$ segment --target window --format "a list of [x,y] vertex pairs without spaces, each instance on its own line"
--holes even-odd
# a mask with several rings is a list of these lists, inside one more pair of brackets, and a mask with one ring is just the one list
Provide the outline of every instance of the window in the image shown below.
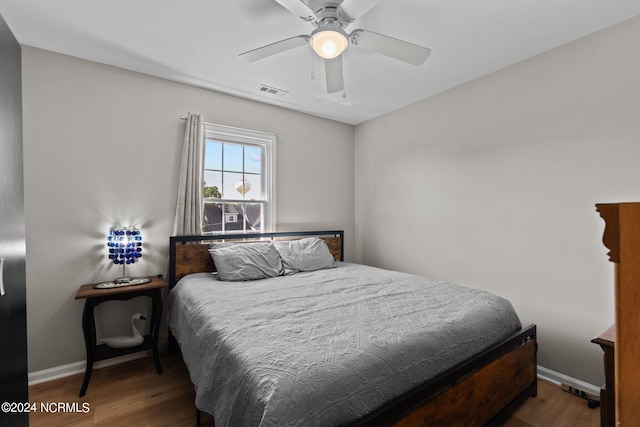
[[258,232],[274,230],[275,212],[275,148],[276,136],[271,134],[205,123],[204,184],[204,214],[203,233],[243,232]]

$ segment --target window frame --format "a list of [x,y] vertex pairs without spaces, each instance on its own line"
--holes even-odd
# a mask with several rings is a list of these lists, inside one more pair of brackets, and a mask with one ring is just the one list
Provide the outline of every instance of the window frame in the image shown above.
[[[217,199],[203,196],[203,210],[205,204],[213,202],[234,204],[239,203],[263,203],[263,226],[261,232],[271,232],[275,230],[276,206],[275,182],[276,168],[276,146],[277,138],[276,134],[204,122],[205,132],[204,146],[208,140],[219,142],[261,147],[263,155],[261,161],[262,172],[261,177],[262,190],[264,199],[257,201],[238,199]],[[217,231],[203,232],[203,234],[226,234],[226,231]],[[237,229],[228,231],[237,234]],[[206,170],[203,163],[203,175]],[[203,216],[203,230],[205,224]]]

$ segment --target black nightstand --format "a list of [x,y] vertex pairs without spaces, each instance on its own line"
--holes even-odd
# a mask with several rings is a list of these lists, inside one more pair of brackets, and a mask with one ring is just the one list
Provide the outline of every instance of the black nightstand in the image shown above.
[[[110,358],[150,349],[152,350],[157,373],[162,375],[162,368],[160,362],[158,348],[158,337],[163,305],[161,291],[169,285],[161,276],[152,277],[150,282],[144,284],[106,289],[94,289],[94,284],[81,285],[74,299],[85,299],[85,304],[82,321],[87,355],[87,360],[85,374],[79,397],[83,397],[86,393],[91,376],[94,362]],[[152,312],[150,322],[150,335],[145,335],[143,343],[134,347],[113,349],[104,344],[97,345],[94,314],[94,308],[105,301],[116,300],[128,300],[140,296],[149,296],[152,300]]]

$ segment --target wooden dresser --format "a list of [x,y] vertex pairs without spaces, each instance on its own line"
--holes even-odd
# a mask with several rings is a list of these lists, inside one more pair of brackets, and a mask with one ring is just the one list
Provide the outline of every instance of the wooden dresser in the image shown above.
[[615,326],[614,339],[611,343],[615,343],[614,362],[615,425],[625,427],[637,426],[640,419],[640,368],[638,370],[640,349],[640,203],[613,203],[609,204],[597,204],[596,208],[605,222],[603,244],[610,250],[608,254],[615,267]]

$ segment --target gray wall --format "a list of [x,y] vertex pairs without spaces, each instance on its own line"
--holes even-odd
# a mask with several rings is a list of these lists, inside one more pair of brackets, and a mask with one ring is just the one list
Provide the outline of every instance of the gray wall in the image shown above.
[[[345,229],[347,259],[354,257],[353,126],[311,116],[29,47],[25,47],[23,54],[25,192],[27,238],[27,293],[29,368],[31,372],[84,360],[86,356],[81,326],[82,302],[73,299],[80,284],[113,279],[122,271],[106,259],[105,235],[115,222],[141,227],[145,241],[142,260],[126,270],[133,275],[154,275],[165,271],[168,252],[168,239],[173,221],[180,158],[185,122],[178,118],[189,112],[202,113],[206,121],[279,134],[277,145],[277,226],[279,230],[326,228]],[[132,312],[149,310],[144,299],[131,301],[131,307],[122,302],[105,303],[97,309],[98,337],[130,332],[128,320]]]
[[369,264],[403,270],[493,291],[510,299],[524,322],[539,325],[539,364],[598,386],[603,383],[602,351],[589,341],[613,322],[613,270],[600,239],[605,225],[593,208],[596,202],[640,201],[640,49],[640,17],[527,60],[406,108],[356,127],[356,260]]

